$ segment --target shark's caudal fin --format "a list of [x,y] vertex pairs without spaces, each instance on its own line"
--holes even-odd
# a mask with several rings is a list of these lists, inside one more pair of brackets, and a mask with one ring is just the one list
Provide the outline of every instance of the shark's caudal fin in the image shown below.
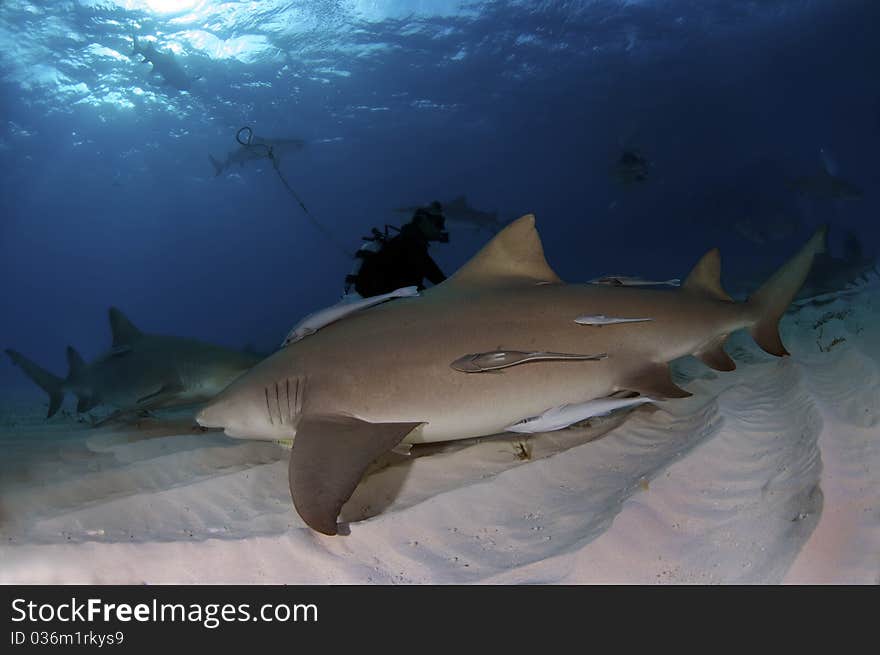
[[768,353],[779,356],[788,355],[787,351],[782,343],[778,330],[778,323],[802,286],[809,272],[815,255],[825,252],[826,242],[827,226],[822,226],[811,238],[800,251],[770,277],[747,301],[755,317],[755,322],[751,328],[751,334],[759,346]]
[[223,164],[215,159],[212,155],[208,155],[209,159],[213,166],[215,170],[215,177],[220,175],[223,170]]
[[51,417],[57,412],[61,405],[63,400],[64,394],[62,387],[64,381],[60,378],[45,370],[16,351],[9,349],[5,349],[7,354],[15,365],[19,366],[25,373],[29,377],[49,395],[49,405],[47,418]]

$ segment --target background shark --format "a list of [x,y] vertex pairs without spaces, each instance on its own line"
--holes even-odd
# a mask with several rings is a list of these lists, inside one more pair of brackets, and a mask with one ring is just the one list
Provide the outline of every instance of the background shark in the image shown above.
[[[443,213],[448,222],[480,230],[485,230],[493,234],[497,233],[503,226],[503,223],[499,220],[497,211],[488,212],[476,209],[469,205],[466,196],[460,195],[450,201],[442,203]],[[408,213],[414,213],[420,206],[395,208],[395,212]]]
[[[229,436],[270,439],[294,439],[289,468],[290,489],[296,509],[309,526],[325,534],[337,533],[336,517],[372,461],[400,444],[447,441],[497,434],[551,415],[565,415],[575,422],[597,415],[597,400],[622,392],[660,400],[691,395],[673,383],[667,362],[692,353],[715,370],[730,371],[736,366],[722,347],[730,332],[746,327],[764,350],[779,357],[786,354],[777,325],[806,277],[815,255],[824,250],[824,229],[744,303],[735,303],[720,285],[720,253],[712,249],[697,264],[680,289],[663,290],[564,283],[548,265],[531,214],[510,224],[452,277],[415,298],[403,298],[353,314],[272,355],[233,383],[197,415],[198,422],[205,427],[223,427]],[[604,358],[582,361],[525,360],[500,372],[468,373],[451,366],[464,355],[509,349],[608,354]],[[578,324],[575,319],[585,313],[622,317],[649,317],[651,321],[599,327]]]
[[863,190],[858,186],[846,180],[839,176],[839,167],[827,149],[821,148],[820,153],[822,164],[822,170],[817,175],[797,177],[789,182],[789,187],[793,190],[802,195],[818,199],[845,199],[862,198]]
[[237,163],[241,168],[247,162],[269,158],[270,147],[273,156],[279,160],[288,154],[301,150],[305,145],[305,140],[293,138],[265,138],[254,135],[250,146],[241,145],[236,149],[228,153],[226,159],[222,162],[209,155],[210,160],[215,170],[215,176],[219,176],[226,170]]
[[69,369],[68,377],[62,379],[43,369],[16,351],[7,349],[6,353],[31,379],[48,393],[50,398],[47,418],[53,416],[61,406],[65,393],[72,393],[78,397],[77,412],[85,412],[102,403],[120,409],[113,417],[133,411],[194,404],[209,400],[235,378],[259,361],[259,356],[244,353],[182,337],[151,335],[141,332],[117,308],[110,308],[109,315],[113,341],[111,349],[89,364],[70,346],[67,350]]
[[139,55],[143,57],[143,64],[148,62],[152,64],[151,74],[157,74],[161,76],[166,84],[178,90],[189,90],[198,77],[190,77],[177,62],[172,52],[163,53],[157,50],[151,41],[142,46],[135,35],[132,35],[133,45],[132,55]]

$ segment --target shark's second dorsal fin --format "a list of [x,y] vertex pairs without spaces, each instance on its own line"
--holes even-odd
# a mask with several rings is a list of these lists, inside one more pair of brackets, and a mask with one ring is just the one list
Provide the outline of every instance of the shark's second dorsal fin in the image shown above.
[[137,328],[133,324],[118,308],[111,307],[109,311],[109,316],[112,335],[112,344],[114,348],[122,346],[128,346],[143,336],[143,333]]
[[81,375],[86,366],[86,364],[82,357],[72,346],[67,346],[67,357],[69,369],[68,379],[73,379]]
[[477,285],[501,283],[512,281],[521,281],[529,283],[561,283],[559,276],[551,269],[546,260],[540,238],[535,228],[534,214],[527,214],[508,225],[499,233],[468,262],[449,279],[448,284],[457,286],[462,285]]
[[720,251],[716,248],[707,252],[697,263],[683,283],[682,288],[687,291],[700,293],[724,301],[733,302],[732,298],[722,289],[720,275],[721,268]]

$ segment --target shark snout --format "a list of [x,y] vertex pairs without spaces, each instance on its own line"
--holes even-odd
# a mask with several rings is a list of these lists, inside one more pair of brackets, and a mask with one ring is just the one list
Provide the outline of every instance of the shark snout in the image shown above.
[[240,384],[233,383],[199,411],[196,417],[197,424],[207,428],[222,428],[228,436],[255,439],[275,440],[292,438],[295,432],[294,426],[295,416],[288,415],[286,399],[279,404],[280,399],[274,385],[270,387],[260,385]]

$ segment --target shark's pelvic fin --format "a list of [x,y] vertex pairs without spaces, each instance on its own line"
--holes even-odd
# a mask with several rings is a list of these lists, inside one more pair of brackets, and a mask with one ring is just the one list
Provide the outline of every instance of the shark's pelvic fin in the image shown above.
[[78,399],[77,407],[76,409],[77,413],[82,413],[87,412],[96,406],[100,403],[100,399],[95,396],[80,396]]
[[68,346],[66,351],[68,364],[69,367],[68,380],[71,380],[81,376],[86,366],[85,362],[81,355],[71,346]]
[[733,302],[732,298],[722,289],[720,276],[721,268],[720,251],[716,248],[707,252],[697,263],[682,285],[683,290],[704,294],[723,301]]
[[58,411],[63,401],[64,393],[62,386],[64,381],[60,378],[45,370],[16,351],[9,349],[5,349],[7,354],[15,365],[19,366],[25,373],[29,377],[49,395],[49,405],[47,418],[51,417]]
[[723,336],[711,342],[703,348],[695,353],[695,356],[712,369],[719,371],[735,371],[736,365],[732,358],[728,355],[724,349],[724,345],[729,335],[723,335]]
[[470,286],[501,284],[520,281],[524,283],[562,283],[561,279],[550,267],[546,260],[540,238],[535,228],[535,220],[533,214],[527,214],[510,224],[501,231],[468,262],[446,282],[441,285]]
[[313,416],[305,415],[298,424],[289,463],[289,485],[296,510],[310,527],[324,534],[333,535],[337,533],[337,517],[343,505],[351,496],[370,464],[378,457],[398,445],[419,423],[369,423],[352,417],[336,416]]
[[143,333],[137,328],[133,324],[117,307],[111,307],[109,311],[109,317],[112,335],[112,344],[114,349],[118,347],[129,346],[143,336]]
[[782,342],[778,329],[778,323],[802,286],[812,265],[815,256],[826,251],[827,225],[819,228],[801,250],[769,278],[747,301],[754,313],[755,321],[751,328],[751,334],[758,345],[768,353],[779,356],[789,355]]
[[137,399],[138,406],[145,403],[155,406],[163,401],[165,396],[173,396],[183,391],[185,387],[178,381],[172,381],[164,384],[156,391],[147,395]]
[[681,398],[690,397],[692,394],[676,385],[672,380],[669,365],[664,363],[659,363],[644,367],[636,374],[629,377],[623,384],[619,385],[621,389],[635,391],[644,396],[656,398]]

